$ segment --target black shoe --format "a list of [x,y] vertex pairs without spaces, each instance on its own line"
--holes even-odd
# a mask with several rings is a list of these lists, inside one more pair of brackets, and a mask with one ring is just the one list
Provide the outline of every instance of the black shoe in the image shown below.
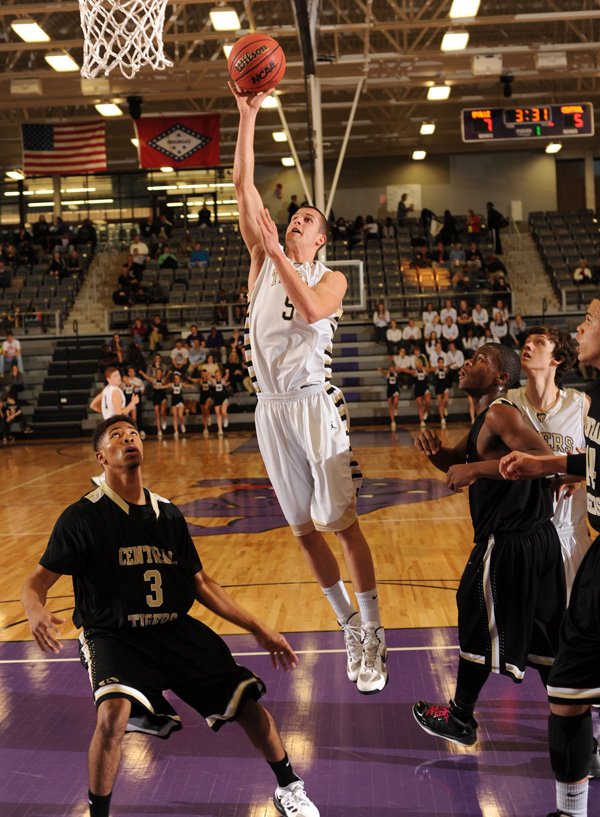
[[450,707],[419,701],[413,707],[414,718],[424,731],[431,735],[439,737],[451,742],[467,746],[473,745],[477,739],[477,722],[471,717],[468,722],[461,721],[451,712]]
[[588,775],[589,778],[594,779],[600,778],[600,754],[598,742],[595,737],[593,740],[593,747]]

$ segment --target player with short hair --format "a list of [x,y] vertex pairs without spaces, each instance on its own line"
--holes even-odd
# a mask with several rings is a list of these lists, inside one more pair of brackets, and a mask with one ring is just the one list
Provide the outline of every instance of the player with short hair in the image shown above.
[[[588,813],[588,779],[593,738],[590,706],[600,704],[600,480],[598,476],[600,461],[600,381],[596,380],[585,424],[586,453],[567,453],[557,456],[533,457],[516,450],[502,459],[500,469],[504,478],[521,480],[559,473],[586,479],[588,521],[597,535],[579,567],[572,589],[569,605],[561,627],[558,652],[549,676],[547,686],[551,712],[548,724],[550,758],[556,781],[556,811],[547,817],[585,817]],[[579,361],[600,370],[600,299],[596,298],[589,304],[584,321],[577,327],[578,353]]]
[[131,400],[127,403],[125,395],[121,387],[122,379],[120,370],[112,365],[106,368],[104,373],[107,384],[100,393],[96,395],[90,404],[90,408],[94,411],[102,413],[103,418],[107,419],[117,414],[130,415],[135,409],[140,400],[137,394],[132,395]]
[[[256,117],[266,93],[244,94],[230,83],[240,114],[233,173],[239,212],[240,231],[251,256],[248,284],[249,306],[245,334],[246,361],[258,397],[255,415],[257,439],[266,468],[280,505],[342,627],[347,651],[347,675],[364,695],[381,691],[387,683],[385,636],[381,625],[374,567],[371,552],[359,526],[356,510],[356,492],[363,478],[350,446],[348,414],[342,392],[331,384],[332,342],[347,285],[344,274],[331,270],[314,257],[327,241],[328,222],[315,206],[302,206],[292,217],[285,233],[285,249],[280,245],[277,228],[262,201],[254,181],[254,138]],[[340,541],[358,601],[359,612],[355,611],[340,575],[338,562],[321,532],[333,531]]]
[[274,771],[278,783],[273,800],[278,811],[287,817],[318,817],[319,812],[306,795],[302,780],[294,773],[271,715],[258,702],[266,690],[262,680],[248,669],[237,664],[224,641],[208,627],[188,614],[195,599],[224,619],[251,632],[261,647],[270,654],[273,664],[285,670],[295,668],[298,660],[288,641],[235,602],[203,568],[181,512],[174,504],[144,488],[142,479],[143,445],[135,425],[126,415],[115,415],[99,425],[92,438],[96,457],[107,476],[103,484],[70,506],[59,517],[40,562],[24,584],[21,597],[34,637],[42,651],[58,654],[63,648],[58,629],[63,620],[46,608],[47,594],[62,574],[72,575],[75,595],[74,625],[83,628],[79,638],[81,660],[89,673],[98,718],[89,751],[89,817],[108,817],[113,786],[120,759],[122,739],[127,731],[139,731],[165,738],[182,724],[179,716],[163,694],[167,688],[201,714],[214,731],[235,719]]
[[437,434],[429,430],[421,432],[415,444],[435,466],[446,472],[448,487],[459,491],[469,485],[469,502],[474,531],[474,546],[461,578],[457,596],[460,653],[455,696],[448,707],[421,701],[413,705],[413,714],[417,722],[427,733],[455,743],[471,745],[476,742],[478,725],[473,716],[478,697],[491,672],[507,675],[517,682],[522,681],[527,664],[534,666],[545,681],[557,648],[559,627],[565,607],[565,581],[559,540],[552,520],[552,504],[550,488],[544,479],[516,484],[504,481],[500,476],[499,463],[502,456],[515,448],[538,454],[550,454],[551,450],[514,405],[503,395],[519,380],[520,364],[517,354],[504,345],[492,343],[481,347],[459,373],[459,386],[473,397],[477,415],[468,435],[453,448],[444,448]]

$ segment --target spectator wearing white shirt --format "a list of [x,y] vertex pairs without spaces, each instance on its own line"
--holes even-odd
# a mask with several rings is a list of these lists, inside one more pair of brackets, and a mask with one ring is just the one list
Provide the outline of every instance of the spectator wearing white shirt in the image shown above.
[[132,256],[136,256],[134,264],[145,266],[149,253],[149,249],[146,243],[142,241],[140,235],[136,234],[133,239],[129,251]]
[[421,341],[422,337],[421,329],[416,325],[415,320],[411,318],[406,326],[403,328],[402,335],[403,342],[406,347],[414,345],[414,341]]
[[471,358],[482,343],[482,338],[476,335],[473,329],[468,329],[466,334],[462,339],[461,343],[466,358]]
[[433,368],[437,368],[439,358],[442,358],[444,362],[445,367],[447,359],[446,354],[443,350],[442,346],[441,341],[437,341],[433,346],[434,347],[428,346],[427,351],[429,358],[429,366]]
[[483,335],[489,323],[489,316],[487,310],[478,302],[473,309],[472,316],[475,332],[479,336]]
[[393,356],[393,363],[398,375],[398,382],[402,388],[410,388],[413,382],[412,371],[415,367],[415,360],[414,355],[409,355],[404,347],[398,349],[398,353]]
[[509,311],[504,300],[498,298],[495,302],[492,312],[493,316],[498,312],[500,312],[504,321],[508,323],[509,317]]
[[423,332],[423,336],[427,337],[429,333],[426,331],[434,319],[439,313],[435,310],[432,302],[428,302],[426,305],[426,309],[422,312]]
[[461,299],[457,311],[457,323],[459,330],[460,337],[464,336],[469,328],[473,328],[472,311],[466,299]]
[[4,376],[5,364],[9,367],[16,361],[19,372],[24,373],[22,357],[22,353],[20,341],[15,338],[13,332],[9,331],[6,335],[6,339],[2,343],[2,354],[0,358],[0,377]]
[[465,359],[463,352],[459,349],[454,341],[449,343],[448,349],[446,352],[446,364],[449,370],[450,380],[450,384],[457,381],[459,371],[463,368]]
[[442,323],[440,319],[440,316],[436,313],[435,317],[428,323],[424,325],[423,334],[425,339],[429,339],[432,333],[435,333],[439,338],[441,335]]
[[441,310],[440,317],[442,323],[445,323],[447,317],[450,316],[455,323],[457,319],[457,310],[453,307],[451,299],[446,299],[445,301],[444,308]]
[[175,347],[171,350],[170,355],[174,372],[179,372],[181,375],[188,366],[189,358],[189,354],[188,350],[184,345],[183,339],[177,338]]
[[520,312],[517,312],[514,317],[509,323],[509,334],[512,339],[515,346],[520,347],[525,341],[527,337],[527,324]]
[[509,345],[508,329],[508,325],[504,319],[502,314],[500,311],[496,311],[494,315],[494,320],[490,322],[489,328],[494,342]]
[[388,352],[392,356],[397,354],[402,342],[403,336],[402,330],[398,326],[396,321],[392,319],[388,328],[386,331],[386,337]]
[[442,326],[442,338],[447,344],[451,341],[455,341],[459,336],[459,331],[457,323],[452,321],[452,319],[449,315]]

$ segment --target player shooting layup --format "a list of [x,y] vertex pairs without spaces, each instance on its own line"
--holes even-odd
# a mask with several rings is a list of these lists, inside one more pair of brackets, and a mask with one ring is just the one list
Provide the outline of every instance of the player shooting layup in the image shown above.
[[[257,395],[256,430],[260,450],[280,505],[343,629],[347,653],[347,675],[364,695],[381,691],[387,683],[385,639],[380,620],[373,559],[357,520],[355,497],[362,478],[349,444],[347,411],[342,393],[330,383],[332,342],[347,285],[343,273],[330,270],[314,258],[327,239],[327,221],[315,207],[301,207],[290,220],[285,237],[285,249],[281,247],[275,223],[264,206],[254,182],[254,137],[256,117],[266,93],[244,94],[230,84],[241,114],[234,163],[234,176],[241,232],[252,258],[248,280],[249,308],[244,340],[246,359]],[[340,577],[339,566],[321,531],[334,531],[341,543],[360,610],[356,613]]]

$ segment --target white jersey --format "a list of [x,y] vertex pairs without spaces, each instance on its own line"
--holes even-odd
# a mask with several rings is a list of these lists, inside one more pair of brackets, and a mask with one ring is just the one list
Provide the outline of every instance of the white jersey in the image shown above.
[[113,403],[113,395],[116,391],[120,395],[121,405],[121,409],[125,408],[126,404],[126,397],[122,390],[116,386],[108,385],[103,389],[101,403],[101,410],[104,419],[108,419],[116,414]]
[[[341,306],[333,315],[309,324],[300,316],[288,297],[276,271],[273,261],[267,256],[260,271],[254,288],[249,297],[249,308],[244,334],[245,357],[255,391],[267,394],[285,394],[304,387],[325,382],[331,378],[332,342],[339,318],[342,313]],[[319,262],[299,264],[291,261],[299,276],[309,287],[314,287],[329,269]]]
[[[538,412],[525,395],[525,387],[508,391],[507,398],[518,406],[533,426],[541,435],[555,454],[577,453],[578,449],[585,449],[584,424],[588,409],[588,401],[583,393],[571,388],[560,389],[559,398],[553,407],[546,413]],[[580,529],[586,532],[586,496],[584,490],[577,490],[572,497],[560,499],[554,506],[553,522],[559,534],[563,532]]]

